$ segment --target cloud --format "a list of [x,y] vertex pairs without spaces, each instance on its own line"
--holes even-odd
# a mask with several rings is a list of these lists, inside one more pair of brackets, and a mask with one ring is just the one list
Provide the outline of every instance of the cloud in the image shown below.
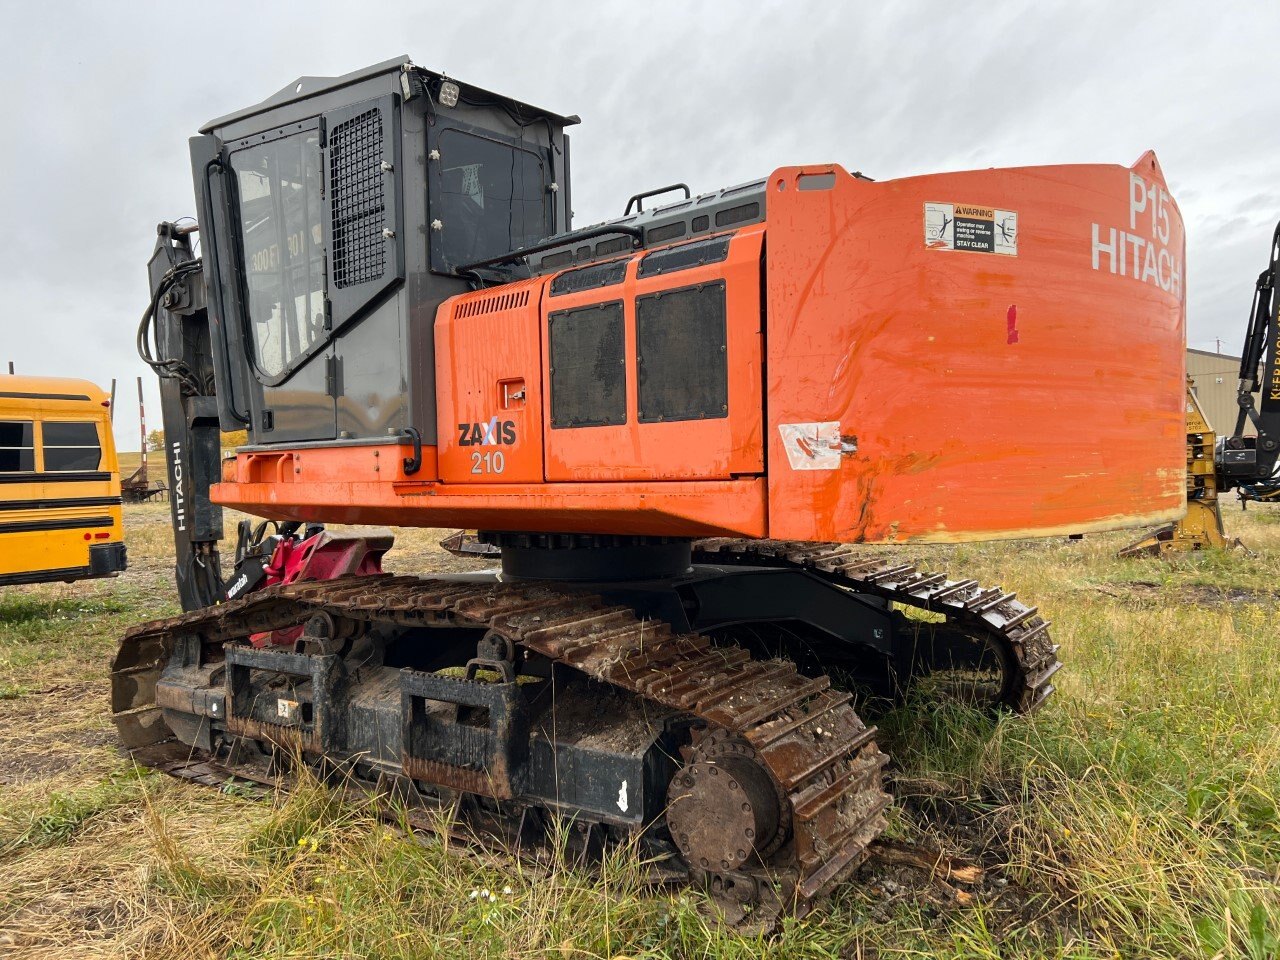
[[[783,164],[834,161],[881,179],[962,168],[1067,162],[1130,162],[1155,147],[1184,214],[1188,236],[1188,314],[1191,340],[1239,343],[1249,298],[1280,206],[1275,188],[1280,132],[1257,111],[1274,69],[1256,41],[1280,34],[1278,5],[1170,3],[1144,9],[1120,4],[898,4],[673,2],[621,5],[571,2],[360,5],[319,0],[305,4],[148,4],[9,7],[0,47],[2,176],[0,363],[11,358],[22,372],[84,375],[104,384],[145,374],[152,405],[157,394],[149,374],[133,355],[133,333],[147,295],[145,268],[156,222],[194,212],[186,139],[210,118],[259,101],[299,75],[334,75],[402,53],[470,82],[585,119],[573,132],[575,205],[579,224],[617,215],[632,192],[680,180],[701,191],[756,178]],[[117,420],[122,447],[136,446],[131,415]]]

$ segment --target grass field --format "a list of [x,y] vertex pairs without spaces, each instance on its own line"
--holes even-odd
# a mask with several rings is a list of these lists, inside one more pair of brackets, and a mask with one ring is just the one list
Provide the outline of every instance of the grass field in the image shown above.
[[[643,890],[638,867],[623,852],[591,876],[563,867],[535,869],[504,857],[466,853],[385,827],[366,804],[312,787],[272,800],[219,792],[136,771],[117,754],[107,713],[107,666],[118,636],[132,622],[175,613],[164,504],[128,508],[129,573],[115,581],[0,590],[0,957],[672,957],[1271,958],[1280,950],[1280,620],[1280,511],[1227,509],[1228,526],[1257,552],[1188,556],[1170,563],[1115,559],[1126,536],[915,550],[932,565],[1018,590],[1051,617],[1066,665],[1053,701],[1035,719],[992,722],[962,712],[907,705],[879,718],[898,798],[891,835],[978,862],[985,869],[978,883],[946,885],[918,871],[872,861],[826,905],[771,937],[738,935],[709,922],[697,892]],[[387,562],[392,569],[427,571],[444,561],[430,531],[407,531]]]
[[[137,451],[118,451],[117,456],[121,476],[128,476],[140,466],[141,454]],[[148,455],[149,469],[153,466],[158,471],[163,471],[164,456],[163,452],[153,452]]]

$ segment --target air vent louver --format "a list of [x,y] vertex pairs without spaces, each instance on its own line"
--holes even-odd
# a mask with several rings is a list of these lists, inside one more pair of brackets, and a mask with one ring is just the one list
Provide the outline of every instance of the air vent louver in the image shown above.
[[481,298],[468,299],[454,305],[453,317],[457,319],[524,307],[528,304],[529,290],[525,289],[501,293]]

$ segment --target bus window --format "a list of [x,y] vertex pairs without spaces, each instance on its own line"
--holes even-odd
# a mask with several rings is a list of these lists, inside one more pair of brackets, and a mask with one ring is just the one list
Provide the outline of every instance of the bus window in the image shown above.
[[0,473],[31,472],[35,470],[33,435],[33,421],[0,421]]
[[97,471],[101,461],[101,451],[96,424],[91,422],[53,422],[45,421],[42,428],[43,436],[44,470],[48,472]]

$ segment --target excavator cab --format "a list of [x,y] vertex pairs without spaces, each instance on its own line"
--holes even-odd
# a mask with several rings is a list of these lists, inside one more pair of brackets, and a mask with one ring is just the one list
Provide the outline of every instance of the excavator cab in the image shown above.
[[471,287],[467,266],[535,243],[569,228],[568,140],[563,129],[577,121],[459,83],[400,58],[337,78],[300,78],[260,104],[211,121],[191,141],[192,164],[201,205],[206,282],[217,321],[210,330],[220,380],[233,386],[217,393],[221,429],[248,429],[252,444],[385,438],[412,429],[429,445],[435,438],[432,326],[440,302]]

